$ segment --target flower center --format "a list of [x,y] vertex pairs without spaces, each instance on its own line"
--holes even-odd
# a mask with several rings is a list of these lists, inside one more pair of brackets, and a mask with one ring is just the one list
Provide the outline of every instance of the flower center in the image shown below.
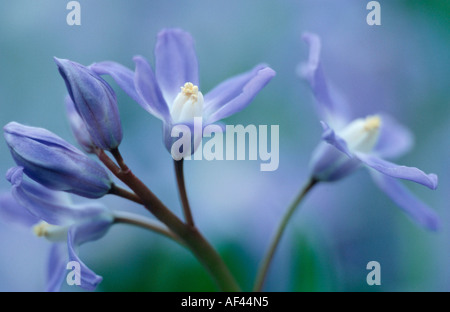
[[187,96],[192,98],[192,99],[196,101],[198,97],[198,86],[195,85],[189,82],[187,82],[181,89],[182,93]]
[[47,222],[43,221],[40,222],[33,227],[33,231],[36,236],[40,237],[44,237],[53,242],[56,242],[65,241],[67,237],[67,233],[68,229],[67,227],[48,224]]
[[381,118],[377,115],[372,115],[374,116],[369,116],[364,119],[360,118],[355,120],[348,125],[338,134],[347,142],[348,148],[352,151],[358,152],[369,153],[373,149],[376,144],[378,140],[379,134],[379,130],[381,126]]
[[366,117],[364,126],[364,130],[368,132],[373,131],[377,131],[381,124],[381,118],[377,115],[373,115],[375,116],[370,116]]
[[203,94],[199,90],[197,86],[190,82],[186,82],[181,88],[181,92],[176,97],[172,106],[171,113],[172,119],[174,123],[185,122],[193,122],[194,117],[202,117],[203,113],[203,101],[204,103]]

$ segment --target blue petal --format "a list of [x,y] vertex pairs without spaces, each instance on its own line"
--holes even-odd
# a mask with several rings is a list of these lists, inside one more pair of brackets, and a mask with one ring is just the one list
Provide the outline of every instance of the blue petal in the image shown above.
[[361,161],[355,157],[350,158],[334,146],[322,141],[314,151],[310,161],[311,175],[312,177],[320,181],[325,181],[330,182],[339,180],[351,174],[361,166]]
[[[179,160],[183,158],[187,157],[195,153],[199,146],[201,142],[204,128],[207,127],[205,123],[200,124],[200,121],[197,126],[195,122],[186,122],[175,124],[170,124],[166,123],[163,128],[163,132],[164,142],[166,148],[175,160]],[[174,143],[180,139],[184,135],[190,135],[190,146],[186,146],[185,147],[183,143],[183,149],[190,147],[190,153],[188,150],[178,151],[172,154],[172,147]],[[179,135],[172,138],[172,132]]]
[[2,222],[17,224],[24,227],[28,228],[35,224],[39,222],[39,218],[33,215],[26,209],[18,203],[11,193],[2,193],[0,196],[0,218]]
[[67,193],[61,192],[53,191],[39,184],[29,181],[24,180],[23,173],[23,168],[19,167],[14,167],[9,170],[7,176],[12,185],[12,193],[16,201],[30,213],[40,220],[43,220],[50,224],[57,225],[68,225],[73,223],[98,217],[108,213],[106,208],[96,203],[90,203],[87,205],[73,205]]
[[263,65],[258,65],[251,71],[229,79],[219,85],[207,94],[205,96],[205,100],[204,115],[207,123],[210,124],[230,116],[244,109],[267,84],[276,74],[272,69]]
[[323,128],[323,132],[322,137],[323,140],[337,148],[340,151],[345,154],[350,158],[353,158],[353,155],[348,148],[346,141],[337,135],[335,133],[333,129],[326,123],[322,121],[321,123]]
[[397,165],[382,159],[376,156],[367,154],[359,153],[354,153],[363,163],[372,168],[382,173],[391,177],[403,179],[412,181],[425,186],[433,190],[437,188],[438,182],[438,177],[434,174],[426,174],[422,171],[417,168]]
[[31,127],[20,124],[16,122],[9,122],[4,128],[5,136],[8,142],[8,136],[17,136],[27,138],[34,140],[38,142],[48,143],[50,145],[60,146],[70,152],[77,153],[83,155],[77,148],[70,144],[66,141],[57,136],[53,133],[43,128]]
[[322,119],[338,129],[344,125],[350,120],[349,115],[350,115],[348,106],[337,95],[331,88],[327,81],[322,69],[320,58],[321,48],[321,42],[318,35],[310,33],[304,33],[302,37],[305,42],[310,46],[308,62],[301,65],[300,70],[300,75],[308,81],[311,87],[318,104],[318,110]]
[[374,148],[373,152],[383,158],[390,158],[399,157],[406,153],[410,150],[413,145],[413,136],[411,132],[405,127],[398,123],[395,119],[388,115],[382,114],[381,117],[382,122],[381,123],[380,132],[377,144]]
[[180,29],[165,29],[158,34],[155,50],[156,74],[156,78],[163,94],[165,100],[170,107],[181,88],[187,81],[199,86],[198,73],[198,65],[196,53],[194,47],[194,42],[190,34]]
[[76,110],[73,101],[68,94],[65,99],[66,110],[72,132],[78,143],[81,147],[86,153],[95,153],[96,146],[93,142],[84,122],[81,117]]
[[47,280],[46,291],[51,292],[55,292],[59,291],[66,275],[66,266],[68,261],[67,246],[65,243],[54,243],[51,248],[47,268]]
[[399,206],[414,220],[422,226],[430,230],[436,230],[440,227],[440,222],[439,218],[435,212],[425,204],[417,198],[397,180],[375,171],[371,170],[371,174],[378,187],[383,191]]
[[98,275],[86,266],[80,259],[76,251],[77,248],[82,244],[89,241],[93,241],[99,239],[105,235],[112,223],[113,219],[99,219],[95,221],[72,226],[68,232],[68,241],[69,261],[75,261],[80,264],[81,272],[81,287],[88,290],[94,290],[102,280],[102,277]]
[[147,61],[142,56],[137,56],[133,58],[136,65],[135,76],[134,78],[136,90],[141,100],[138,102],[143,108],[156,117],[164,121],[169,122],[170,120],[170,113],[166,101],[165,101],[151,68]]
[[4,127],[4,135],[13,157],[17,165],[24,167],[24,172],[32,179],[51,189],[65,191],[89,198],[98,198],[104,196],[110,189],[112,181],[104,168],[99,164],[85,155],[79,150],[51,132],[41,128],[29,127],[13,122]]
[[137,94],[134,83],[134,72],[130,69],[118,63],[110,61],[104,61],[106,62],[95,63],[89,66],[89,68],[99,75],[110,75],[117,84],[134,100],[140,104],[141,99],[139,95]]

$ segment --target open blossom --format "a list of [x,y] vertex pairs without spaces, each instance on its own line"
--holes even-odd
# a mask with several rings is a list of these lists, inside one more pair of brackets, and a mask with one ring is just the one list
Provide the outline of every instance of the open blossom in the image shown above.
[[275,73],[272,69],[264,65],[258,65],[250,71],[229,79],[204,95],[199,85],[198,64],[193,40],[189,33],[179,29],[168,29],[161,31],[158,35],[155,51],[156,64],[154,73],[147,60],[140,56],[133,57],[136,66],[134,74],[130,69],[113,62],[104,62],[91,65],[91,69],[99,74],[109,74],[127,94],[140,104],[147,111],[164,122],[164,135],[166,148],[170,151],[173,141],[171,133],[173,127],[179,125],[186,125],[192,129],[195,117],[201,117],[204,127],[244,109],[267,83],[274,77]]
[[109,84],[94,72],[90,68],[69,60],[55,58],[59,71],[65,82],[70,97],[73,102],[76,111],[84,122],[86,129],[89,134],[91,139],[95,146],[101,149],[110,151],[115,149],[120,145],[122,138],[122,131],[116,96]]
[[107,194],[111,190],[112,181],[104,168],[98,163],[88,157],[79,150],[61,138],[46,129],[26,126],[20,124],[15,122],[11,122],[4,127],[4,135],[12,156],[17,165],[24,168],[24,173],[32,179],[41,184],[51,189],[69,192],[88,198],[99,198]]
[[77,253],[78,247],[85,242],[97,240],[105,235],[112,224],[114,220],[112,213],[104,207],[98,204],[89,203],[84,205],[74,205],[70,200],[68,193],[53,191],[39,184],[24,179],[22,167],[14,167],[8,171],[7,178],[12,185],[11,196],[4,195],[0,197],[0,210],[2,214],[6,212],[11,221],[28,226],[36,222],[33,228],[35,235],[46,238],[53,243],[50,253],[49,262],[47,268],[47,291],[58,291],[67,273],[66,267],[68,262],[75,261],[80,264],[80,287],[91,291],[102,281],[102,277],[97,275],[82,262]]
[[324,131],[322,137],[324,141],[318,146],[313,155],[311,163],[312,177],[319,181],[333,181],[343,178],[362,166],[368,168],[377,186],[416,221],[423,226],[430,229],[437,229],[439,222],[437,215],[425,204],[418,199],[403,186],[397,179],[409,180],[435,190],[439,181],[435,174],[427,174],[416,168],[397,165],[384,159],[400,156],[409,150],[412,145],[412,136],[408,130],[399,124],[391,117],[381,114],[371,115],[364,118],[350,119],[348,108],[333,92],[325,78],[320,60],[320,39],[316,34],[306,33],[302,37],[310,45],[309,60],[300,67],[300,73],[310,84],[317,103]]

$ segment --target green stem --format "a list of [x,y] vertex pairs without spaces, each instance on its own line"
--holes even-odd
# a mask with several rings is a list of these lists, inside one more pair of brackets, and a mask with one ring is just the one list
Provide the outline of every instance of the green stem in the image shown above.
[[240,291],[240,288],[223,260],[217,252],[201,234],[196,228],[184,223],[164,205],[156,195],[151,192],[143,182],[137,178],[124,162],[118,150],[111,151],[119,165],[117,165],[107,156],[105,152],[100,150],[97,154],[98,157],[103,163],[112,173],[129,187],[142,201],[144,207],[152,213],[156,218],[167,226],[174,234],[180,238],[197,258],[205,267],[222,291]]
[[314,179],[310,179],[306,185],[304,186],[288,208],[279,225],[272,240],[268,250],[260,265],[253,289],[256,293],[257,292],[261,291],[271,263],[278,245],[289,221],[296,210],[300,203],[306,195],[313,187],[318,181]]

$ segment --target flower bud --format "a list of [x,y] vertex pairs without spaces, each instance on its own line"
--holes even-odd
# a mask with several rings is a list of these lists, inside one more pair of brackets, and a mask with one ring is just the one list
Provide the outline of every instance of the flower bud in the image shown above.
[[51,189],[69,192],[88,198],[99,198],[108,193],[111,188],[112,182],[105,169],[99,164],[85,155],[79,150],[51,132],[45,129],[25,126],[12,121],[4,127],[4,136],[11,152],[13,158],[18,165],[24,168],[24,173],[32,179],[41,184]]
[[107,82],[89,68],[77,63],[68,60],[55,58],[60,73],[65,81],[67,89],[77,111],[83,121],[90,136],[95,145],[101,149],[110,151],[118,147],[122,139],[122,132],[116,96],[114,92]]
[[65,99],[66,112],[68,117],[71,129],[74,136],[81,148],[87,153],[94,154],[96,147],[92,140],[84,122],[76,110],[73,102],[71,98],[67,95]]

